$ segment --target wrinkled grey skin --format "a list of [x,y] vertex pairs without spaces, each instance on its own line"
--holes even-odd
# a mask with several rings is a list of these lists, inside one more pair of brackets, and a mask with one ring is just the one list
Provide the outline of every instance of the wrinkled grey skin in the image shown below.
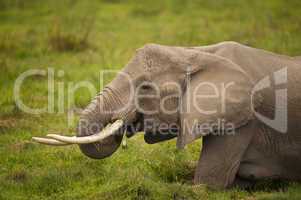
[[[195,184],[203,183],[213,187],[226,188],[236,183],[241,184],[256,180],[267,179],[283,179],[301,181],[301,136],[300,132],[301,124],[301,59],[274,54],[266,51],[252,48],[233,42],[224,42],[215,45],[189,48],[164,46],[151,44],[137,50],[130,62],[125,66],[122,72],[129,75],[132,81],[132,85],[121,75],[117,75],[113,81],[105,87],[102,93],[97,96],[82,114],[78,128],[78,136],[93,135],[102,128],[90,128],[95,124],[105,125],[117,119],[124,119],[127,125],[139,125],[136,129],[124,127],[128,132],[127,136],[131,136],[140,131],[145,131],[145,141],[150,144],[159,142],[177,137],[177,146],[181,148],[199,138],[203,136],[203,146],[200,158],[196,169],[194,181]],[[273,119],[275,101],[274,86],[263,90],[251,100],[251,90],[258,81],[283,67],[287,67],[287,86],[288,109],[287,113],[288,127],[287,133],[281,133],[269,127],[256,118],[250,104],[254,105],[256,112]],[[225,100],[227,109],[225,113],[218,112],[209,116],[200,113],[195,109],[186,110],[186,105],[190,103],[189,96],[198,83],[204,81],[209,81],[215,83],[227,83],[234,81],[235,85],[228,88]],[[122,132],[99,143],[80,145],[81,151],[86,155],[92,158],[102,159],[111,155],[118,149],[123,136]],[[139,99],[139,105],[146,110],[156,110],[157,112],[151,115],[141,112],[130,98],[130,85],[136,91],[138,86],[143,82],[150,82],[160,86],[160,97],[149,99]],[[208,131],[198,132],[190,129],[195,119],[200,124],[213,122],[222,117],[235,125],[235,135],[216,135]],[[151,131],[141,125],[147,119],[152,119],[158,123],[179,124],[172,130]],[[202,108],[216,108],[220,99],[208,98],[200,98],[196,105]],[[170,114],[162,113],[158,107],[160,101],[167,95],[175,95],[164,103],[170,108],[179,108],[177,112]],[[178,83],[182,89],[182,93],[171,86],[164,86],[164,82],[172,81]],[[152,94],[153,87],[143,87],[138,94]],[[115,111],[124,107],[128,109],[113,113],[108,111]],[[207,91],[197,90],[197,94],[202,94]],[[191,74],[191,78],[187,80],[187,73]],[[190,84],[188,90],[186,84]],[[128,102],[131,106],[125,106]]]

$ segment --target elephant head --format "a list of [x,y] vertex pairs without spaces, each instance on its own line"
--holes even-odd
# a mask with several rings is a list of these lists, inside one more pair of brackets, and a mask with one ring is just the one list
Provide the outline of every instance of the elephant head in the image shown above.
[[[140,131],[146,132],[144,138],[147,143],[153,143],[177,137],[177,146],[181,148],[198,138],[225,128],[215,126],[220,119],[232,124],[236,128],[246,124],[250,117],[250,100],[251,80],[236,64],[220,56],[195,48],[172,47],[153,44],[149,44],[137,50],[132,59],[90,104],[82,113],[77,130],[77,137],[68,137],[50,134],[47,138],[34,138],[35,141],[46,144],[57,145],[79,144],[81,151],[87,156],[100,159],[109,156],[118,149],[125,131],[128,137]],[[202,125],[206,124],[206,129]]]

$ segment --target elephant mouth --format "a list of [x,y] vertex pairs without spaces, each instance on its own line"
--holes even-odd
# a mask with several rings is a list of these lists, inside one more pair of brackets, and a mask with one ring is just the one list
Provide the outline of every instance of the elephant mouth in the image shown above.
[[163,141],[172,139],[178,136],[178,129],[172,130],[168,129],[164,129],[156,132],[150,131],[146,131],[144,137],[145,142],[149,144],[154,144]]
[[63,146],[77,144],[81,144],[79,145],[86,144],[90,144],[102,141],[109,137],[114,135],[120,131],[124,124],[124,120],[117,120],[113,123],[107,125],[103,130],[98,133],[92,135],[86,136],[79,136],[81,137],[73,136],[66,136],[54,134],[49,134],[48,133],[47,138],[39,137],[32,137],[33,141],[43,144],[47,145],[58,146]]

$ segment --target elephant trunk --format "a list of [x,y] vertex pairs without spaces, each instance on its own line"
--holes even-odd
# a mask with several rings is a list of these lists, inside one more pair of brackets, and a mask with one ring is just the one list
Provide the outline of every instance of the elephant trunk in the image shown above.
[[[77,129],[77,136],[82,137],[96,134],[103,130],[109,123],[113,122],[114,113],[112,112],[117,108],[119,108],[121,104],[113,91],[110,87],[106,87],[98,96],[96,96],[93,100],[83,112],[80,118]],[[82,153],[91,158],[100,159],[107,157],[113,154],[117,150],[121,143],[124,131],[124,127],[118,129],[116,133],[96,142],[87,144],[79,144]]]
[[136,110],[131,98],[132,90],[131,83],[121,75],[118,76],[108,85],[104,89],[99,95],[97,95],[82,113],[78,124],[76,136],[71,137],[53,134],[49,134],[45,137],[33,137],[32,139],[37,142],[43,144],[55,146],[62,146],[66,145],[79,144],[81,151],[90,158],[101,159],[110,156],[117,150],[121,143],[124,132],[128,125],[132,123],[136,118]]

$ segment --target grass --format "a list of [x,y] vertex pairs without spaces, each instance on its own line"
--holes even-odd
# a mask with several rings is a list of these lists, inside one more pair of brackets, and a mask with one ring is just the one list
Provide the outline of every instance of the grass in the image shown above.
[[[32,136],[43,135],[49,132],[73,132],[75,124],[67,126],[67,113],[76,107],[84,108],[92,98],[87,90],[83,88],[76,91],[74,104],[68,104],[68,96],[65,90],[65,99],[61,101],[57,100],[59,83],[64,84],[64,90],[70,82],[90,81],[99,91],[100,87],[98,73],[100,69],[119,69],[126,64],[136,49],[147,43],[159,43],[168,45],[197,46],[215,43],[226,40],[232,40],[252,46],[290,55],[301,55],[301,4],[299,0],[246,1],[226,0],[199,1],[171,0],[147,0],[142,2],[135,0],[93,0],[89,1],[67,0],[40,1],[0,0],[0,166],[0,199],[165,199],[301,199],[301,184],[289,183],[285,189],[275,189],[268,184],[251,192],[235,189],[224,191],[212,191],[203,186],[192,186],[191,181],[195,164],[199,156],[200,140],[183,151],[176,150],[175,141],[152,145],[145,144],[141,135],[128,140],[128,148],[119,150],[109,159],[95,161],[83,156],[77,147],[53,148],[34,144],[29,140]],[[13,88],[16,78],[23,72],[30,69],[54,68],[56,74],[62,69],[65,75],[55,76],[55,113],[34,115],[28,114],[19,109],[13,99]],[[21,92],[22,99],[26,105],[37,108],[47,106],[47,78],[43,76],[33,76],[24,82]],[[58,102],[63,103],[63,112],[59,109]]]

